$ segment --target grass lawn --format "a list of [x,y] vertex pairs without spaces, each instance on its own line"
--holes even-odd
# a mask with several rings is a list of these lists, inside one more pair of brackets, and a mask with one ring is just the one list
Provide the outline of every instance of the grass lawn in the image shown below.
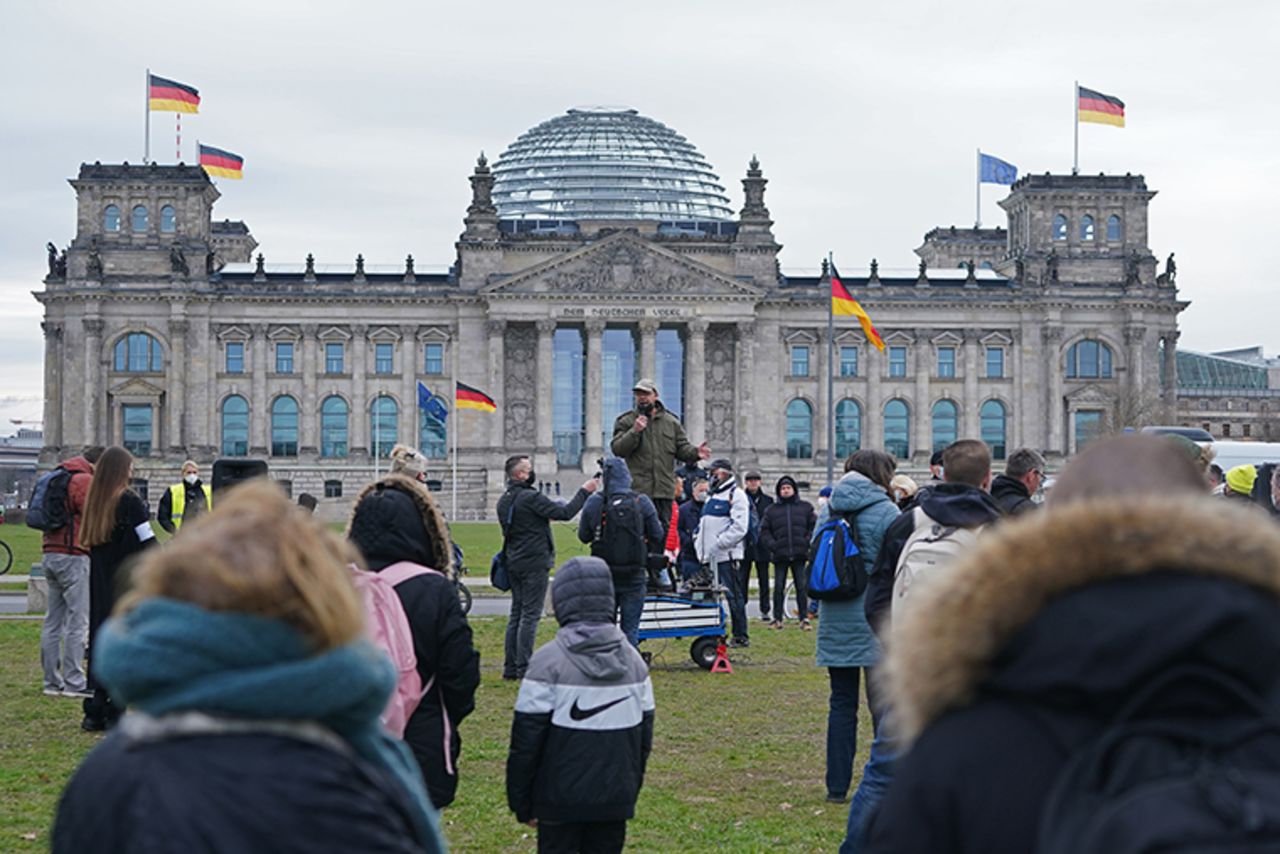
[[[656,654],[652,675],[657,703],[655,743],[636,819],[629,824],[629,851],[834,851],[843,836],[847,806],[826,804],[823,780],[827,685],[826,672],[813,665],[814,633],[768,631],[755,621],[751,648],[735,654],[733,675],[710,675],[692,664],[685,640],[644,644]],[[82,756],[100,739],[79,731],[80,705],[74,700],[44,697],[39,691],[38,620],[0,620],[0,839],[0,851],[47,850],[49,829],[60,791]],[[460,727],[464,743],[458,800],[442,815],[446,834],[454,851],[532,851],[537,846],[529,828],[516,824],[506,807],[504,783],[505,758],[516,685],[499,679],[505,618],[475,618],[472,623],[482,658],[483,679],[477,695],[477,711]],[[454,526],[468,553],[468,565],[493,544],[480,525]],[[860,719],[859,769],[870,741],[870,718]],[[538,643],[551,639],[555,622],[543,620]]]

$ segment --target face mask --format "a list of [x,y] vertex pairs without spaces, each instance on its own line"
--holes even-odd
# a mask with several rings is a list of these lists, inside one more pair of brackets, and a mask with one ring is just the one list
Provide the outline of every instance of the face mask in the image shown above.
[[184,481],[189,485],[194,486],[199,479],[197,474],[189,474],[184,477]]
[[534,485],[537,481],[536,476],[536,472],[532,469],[530,469],[526,481],[530,485]]
[[707,493],[705,492],[698,493],[694,495],[694,500],[700,503],[705,503],[707,497]]

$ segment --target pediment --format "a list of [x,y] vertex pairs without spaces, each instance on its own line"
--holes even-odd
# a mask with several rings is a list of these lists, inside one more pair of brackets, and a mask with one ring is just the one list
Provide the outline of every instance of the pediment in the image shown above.
[[371,331],[368,336],[371,340],[384,342],[391,341],[399,341],[402,337],[399,331],[386,326],[379,326]]
[[985,335],[978,340],[985,346],[1007,346],[1013,344],[1013,339],[1008,335],[999,331],[994,331]]
[[246,327],[235,325],[228,325],[220,328],[216,336],[221,340],[243,341],[248,340],[251,336],[250,330]]
[[1067,394],[1066,398],[1070,403],[1080,405],[1089,405],[1110,406],[1114,401],[1114,397],[1109,391],[1097,385],[1089,384]]
[[895,330],[882,336],[882,340],[887,344],[907,345],[915,343],[915,337],[912,333],[901,330]]
[[846,329],[835,334],[835,344],[838,346],[842,345],[847,346],[859,346],[865,344],[867,339],[861,332],[851,329]]
[[650,296],[702,298],[715,297],[741,298],[763,296],[763,291],[712,268],[645,241],[633,233],[621,232],[584,247],[549,260],[482,288],[480,293],[489,295],[624,296]]
[[276,341],[293,341],[301,338],[300,332],[296,327],[290,326],[276,326],[271,329],[267,336],[269,340]]
[[941,333],[935,336],[931,339],[933,344],[939,346],[958,346],[962,344],[964,339],[958,332],[948,330]]
[[141,378],[134,377],[123,381],[109,389],[110,394],[115,397],[150,398],[160,397],[164,392],[163,388]]
[[416,336],[418,341],[423,342],[448,342],[451,336],[449,328],[440,326],[426,326],[420,328]]
[[818,335],[814,330],[801,328],[792,328],[784,330],[783,339],[787,344],[808,344],[817,343],[819,339]]
[[317,338],[321,341],[349,341],[352,337],[351,333],[346,329],[336,326],[330,326],[319,332]]

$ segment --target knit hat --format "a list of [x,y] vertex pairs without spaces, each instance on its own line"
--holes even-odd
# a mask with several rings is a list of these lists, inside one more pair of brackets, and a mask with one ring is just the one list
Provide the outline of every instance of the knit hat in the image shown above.
[[1243,496],[1250,496],[1257,477],[1257,468],[1252,464],[1244,464],[1229,469],[1226,473],[1226,484],[1230,490]]
[[391,450],[391,473],[400,473],[414,479],[418,479],[426,476],[428,468],[427,458],[416,449],[406,445],[398,444]]
[[762,473],[757,469],[748,469],[745,473],[744,480],[762,480]]
[[601,623],[613,623],[615,606],[614,591],[611,572],[608,565],[604,560],[594,557],[581,557],[568,560],[556,571],[552,588],[553,609],[557,620],[562,626],[580,622]]
[[712,460],[708,467],[708,470],[713,470],[720,469],[731,473],[734,471],[732,463],[727,458],[717,458],[719,459]]
[[829,498],[832,494],[833,490],[832,486],[828,485],[821,488],[818,494],[820,498]]

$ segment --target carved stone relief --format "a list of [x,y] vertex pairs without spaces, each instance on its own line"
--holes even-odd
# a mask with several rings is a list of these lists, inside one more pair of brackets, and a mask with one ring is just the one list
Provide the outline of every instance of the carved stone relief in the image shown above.
[[735,346],[736,330],[731,326],[711,326],[706,336],[705,385],[707,441],[715,448],[735,447],[734,425],[735,403],[734,396]]
[[509,446],[532,448],[536,441],[537,409],[536,405],[538,332],[532,324],[506,324],[504,343],[504,362],[505,439]]

